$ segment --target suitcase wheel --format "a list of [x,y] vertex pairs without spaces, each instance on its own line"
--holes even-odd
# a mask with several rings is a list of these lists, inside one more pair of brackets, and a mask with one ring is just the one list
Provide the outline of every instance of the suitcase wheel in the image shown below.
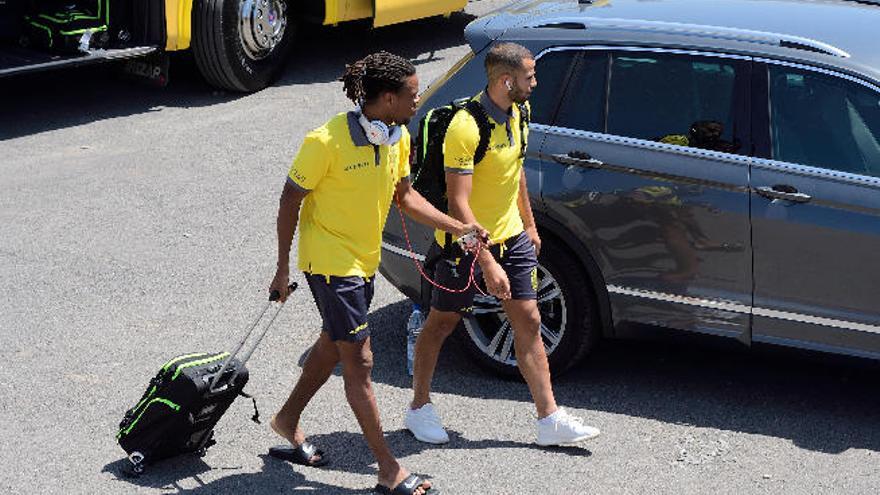
[[126,473],[132,477],[138,477],[145,472],[145,466],[144,462],[145,458],[143,454],[136,451],[131,453],[128,457],[128,459],[131,463],[130,470]]

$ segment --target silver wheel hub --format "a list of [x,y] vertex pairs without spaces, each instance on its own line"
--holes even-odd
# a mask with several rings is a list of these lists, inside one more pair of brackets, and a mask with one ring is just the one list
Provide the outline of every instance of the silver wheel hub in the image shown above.
[[[478,293],[474,299],[473,313],[464,318],[464,324],[470,338],[485,355],[505,365],[516,366],[513,329],[498,299],[492,296],[484,296]],[[538,307],[541,314],[541,334],[548,357],[557,348],[565,333],[567,324],[566,300],[555,278],[544,267],[538,266]]]
[[282,40],[287,26],[287,6],[284,0],[241,0],[239,12],[239,29],[242,46],[246,55],[253,60],[260,60],[268,57]]

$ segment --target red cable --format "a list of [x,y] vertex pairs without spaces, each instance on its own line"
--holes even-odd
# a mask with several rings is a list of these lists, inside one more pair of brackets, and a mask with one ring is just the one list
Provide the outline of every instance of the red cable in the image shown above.
[[399,197],[396,197],[397,206],[401,221],[407,245],[407,249],[413,261],[422,277],[434,286],[442,290],[452,293],[462,293],[468,290],[472,284],[477,291],[484,296],[488,296],[478,285],[475,280],[474,275],[477,258],[481,250],[484,249],[484,244],[478,241],[478,246],[476,250],[473,254],[474,258],[470,267],[468,283],[463,289],[450,289],[432,280],[425,272],[422,266],[418,261],[416,255],[413,251],[405,220],[400,203]]

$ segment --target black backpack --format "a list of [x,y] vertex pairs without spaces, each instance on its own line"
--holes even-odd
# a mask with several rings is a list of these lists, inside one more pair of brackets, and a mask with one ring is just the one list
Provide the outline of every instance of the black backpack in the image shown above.
[[[446,105],[429,110],[420,121],[416,141],[413,147],[412,165],[413,187],[435,207],[444,212],[448,211],[443,153],[443,145],[446,132],[453,118],[458,111],[467,111],[476,121],[480,135],[474,158],[475,165],[482,161],[487,152],[493,126],[483,105],[474,98],[459,98]],[[529,111],[525,104],[518,104],[520,115],[521,157],[525,157],[526,149],[525,130],[529,122]]]

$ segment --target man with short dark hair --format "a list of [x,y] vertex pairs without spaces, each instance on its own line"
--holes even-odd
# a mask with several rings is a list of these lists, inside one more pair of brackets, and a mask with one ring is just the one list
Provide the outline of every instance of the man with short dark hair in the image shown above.
[[322,332],[305,361],[300,378],[283,407],[271,420],[272,429],[291,443],[293,448],[275,451],[293,462],[313,467],[327,463],[323,453],[308,442],[298,422],[305,407],[341,361],[347,399],[379,464],[377,493],[419,495],[436,493],[429,482],[406,471],[395,459],[384,438],[376,402],[371,385],[372,356],[367,318],[381,247],[381,235],[393,195],[398,198],[401,209],[417,221],[459,236],[475,230],[485,232],[472,222],[465,224],[440,212],[412,188],[409,181],[410,138],[405,125],[415,113],[419,86],[414,67],[409,61],[386,52],[378,52],[348,66],[341,79],[347,96],[359,106],[356,111],[341,113],[307,135],[291,168],[280,199],[277,223],[278,245],[277,271],[269,289],[280,292],[282,302],[288,295],[289,253],[294,232],[300,226],[298,266],[304,273],[323,320]]
[[[478,164],[473,161],[480,139],[479,123],[468,111],[458,111],[447,128],[443,146],[449,214],[464,222],[478,222],[488,230],[493,246],[480,252],[477,259],[488,291],[500,300],[513,330],[517,363],[535,402],[538,415],[537,440],[538,445],[557,445],[573,443],[592,438],[599,434],[599,430],[582,424],[581,419],[568,414],[555,403],[548,362],[540,331],[540,315],[537,304],[537,257],[541,243],[531,210],[523,166],[528,129],[521,123],[529,110],[528,99],[537,82],[534,57],[525,47],[511,42],[495,45],[488,53],[485,62],[488,80],[487,88],[475,97],[493,123],[487,152]],[[462,314],[472,311],[474,292],[473,288],[460,294],[436,289],[432,295],[430,312],[415,348],[413,387],[415,396],[406,414],[406,427],[421,441],[432,443],[448,443],[448,436],[430,399],[430,384],[442,344],[460,322]],[[448,246],[446,234],[437,230],[432,250],[444,252],[436,266],[435,278],[440,286],[461,287],[473,259],[472,254],[463,252],[455,245]]]

